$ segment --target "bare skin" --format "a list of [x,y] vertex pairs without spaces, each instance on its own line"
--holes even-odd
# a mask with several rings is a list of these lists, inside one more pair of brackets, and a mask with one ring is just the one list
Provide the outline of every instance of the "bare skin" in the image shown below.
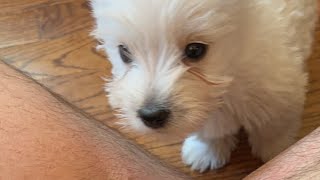
[[297,143],[274,159],[269,162],[253,173],[246,178],[246,180],[282,180],[286,179],[291,180],[307,180],[320,179],[320,128],[319,128]]
[[164,165],[112,130],[87,117],[58,98],[58,99],[38,84],[4,64],[0,60],[0,155],[0,179],[24,179],[28,180],[41,179],[66,179],[70,180],[75,179],[176,179],[190,179],[181,173]]
[[[186,176],[163,164],[115,132],[93,120],[50,93],[38,84],[4,64],[0,60],[0,161],[0,179],[49,179],[65,179],[69,180],[76,179],[152,179],[191,179]],[[279,156],[250,175],[246,179],[276,180],[289,179],[320,179],[320,129],[318,129]]]

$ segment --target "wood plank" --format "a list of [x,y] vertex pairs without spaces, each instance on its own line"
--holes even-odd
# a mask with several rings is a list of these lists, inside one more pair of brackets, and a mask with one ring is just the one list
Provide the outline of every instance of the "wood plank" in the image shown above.
[[15,45],[23,44],[35,42],[39,39],[38,24],[34,15],[29,13],[24,15],[24,18],[20,18],[20,15],[16,15],[1,17],[0,15],[0,48],[2,48]]
[[[71,1],[67,1],[63,3],[59,1],[61,3],[50,3],[41,1],[33,4],[33,6],[26,6],[26,4],[17,3],[10,6],[8,1],[7,6],[1,3],[0,8],[1,6],[6,7],[11,10],[21,10],[19,11],[10,11],[10,13],[0,13],[0,48],[1,48],[30,43],[58,38],[77,31],[83,29],[87,31],[92,27],[92,17],[91,19],[87,1],[80,1],[75,0]],[[18,8],[18,4],[23,7]]]
[[1,0],[0,3],[0,7],[1,11],[0,12],[0,16],[2,16],[20,13],[20,14],[25,12],[27,11],[31,11],[40,7],[48,7],[54,5],[66,3],[76,1],[74,0],[58,0],[60,1],[54,0]]

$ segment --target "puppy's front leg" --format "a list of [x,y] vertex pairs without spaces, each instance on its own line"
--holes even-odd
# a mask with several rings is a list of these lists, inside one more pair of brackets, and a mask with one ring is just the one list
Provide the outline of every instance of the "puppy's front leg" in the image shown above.
[[235,148],[237,140],[234,136],[224,136],[223,138],[213,139],[205,139],[201,138],[198,134],[193,134],[185,140],[182,149],[182,158],[184,163],[191,166],[192,170],[199,170],[201,173],[208,169],[217,169],[225,165],[229,161],[232,150]]
[[[286,121],[282,118],[283,123],[280,125],[278,123],[266,125],[259,128],[251,129],[247,130],[249,137],[249,141],[252,147],[253,154],[261,158],[264,162],[268,161],[296,142],[296,137],[300,126],[300,122],[298,114],[295,119],[293,117]],[[277,121],[280,122],[282,121]]]

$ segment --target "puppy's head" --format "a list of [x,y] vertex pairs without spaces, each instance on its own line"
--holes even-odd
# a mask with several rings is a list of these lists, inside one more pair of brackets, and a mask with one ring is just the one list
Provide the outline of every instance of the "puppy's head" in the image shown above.
[[212,86],[188,72],[190,66],[195,67],[209,78],[218,80],[225,79],[228,74],[228,63],[231,56],[230,43],[234,42],[235,33],[237,29],[237,8],[238,0],[223,1],[219,0],[205,0],[199,1],[183,0],[92,0],[93,14],[96,19],[96,27],[93,34],[101,43],[101,47],[106,50],[113,67],[112,72],[113,76],[107,84],[106,89],[109,95],[109,100],[112,107],[118,110],[121,124],[129,129],[144,133],[149,132],[184,134],[194,131],[203,126],[204,121],[209,118],[210,112],[214,110],[221,101],[223,92],[226,90],[226,86]]

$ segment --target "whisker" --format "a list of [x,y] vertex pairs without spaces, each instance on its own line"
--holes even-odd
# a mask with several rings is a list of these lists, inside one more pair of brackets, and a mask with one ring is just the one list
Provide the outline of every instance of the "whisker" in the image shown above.
[[198,68],[195,67],[190,65],[189,63],[185,62],[184,63],[188,68],[187,72],[188,72],[197,77],[201,80],[208,84],[209,85],[216,86],[224,84],[227,84],[231,82],[231,79],[216,79],[214,80],[209,77],[201,72]]

